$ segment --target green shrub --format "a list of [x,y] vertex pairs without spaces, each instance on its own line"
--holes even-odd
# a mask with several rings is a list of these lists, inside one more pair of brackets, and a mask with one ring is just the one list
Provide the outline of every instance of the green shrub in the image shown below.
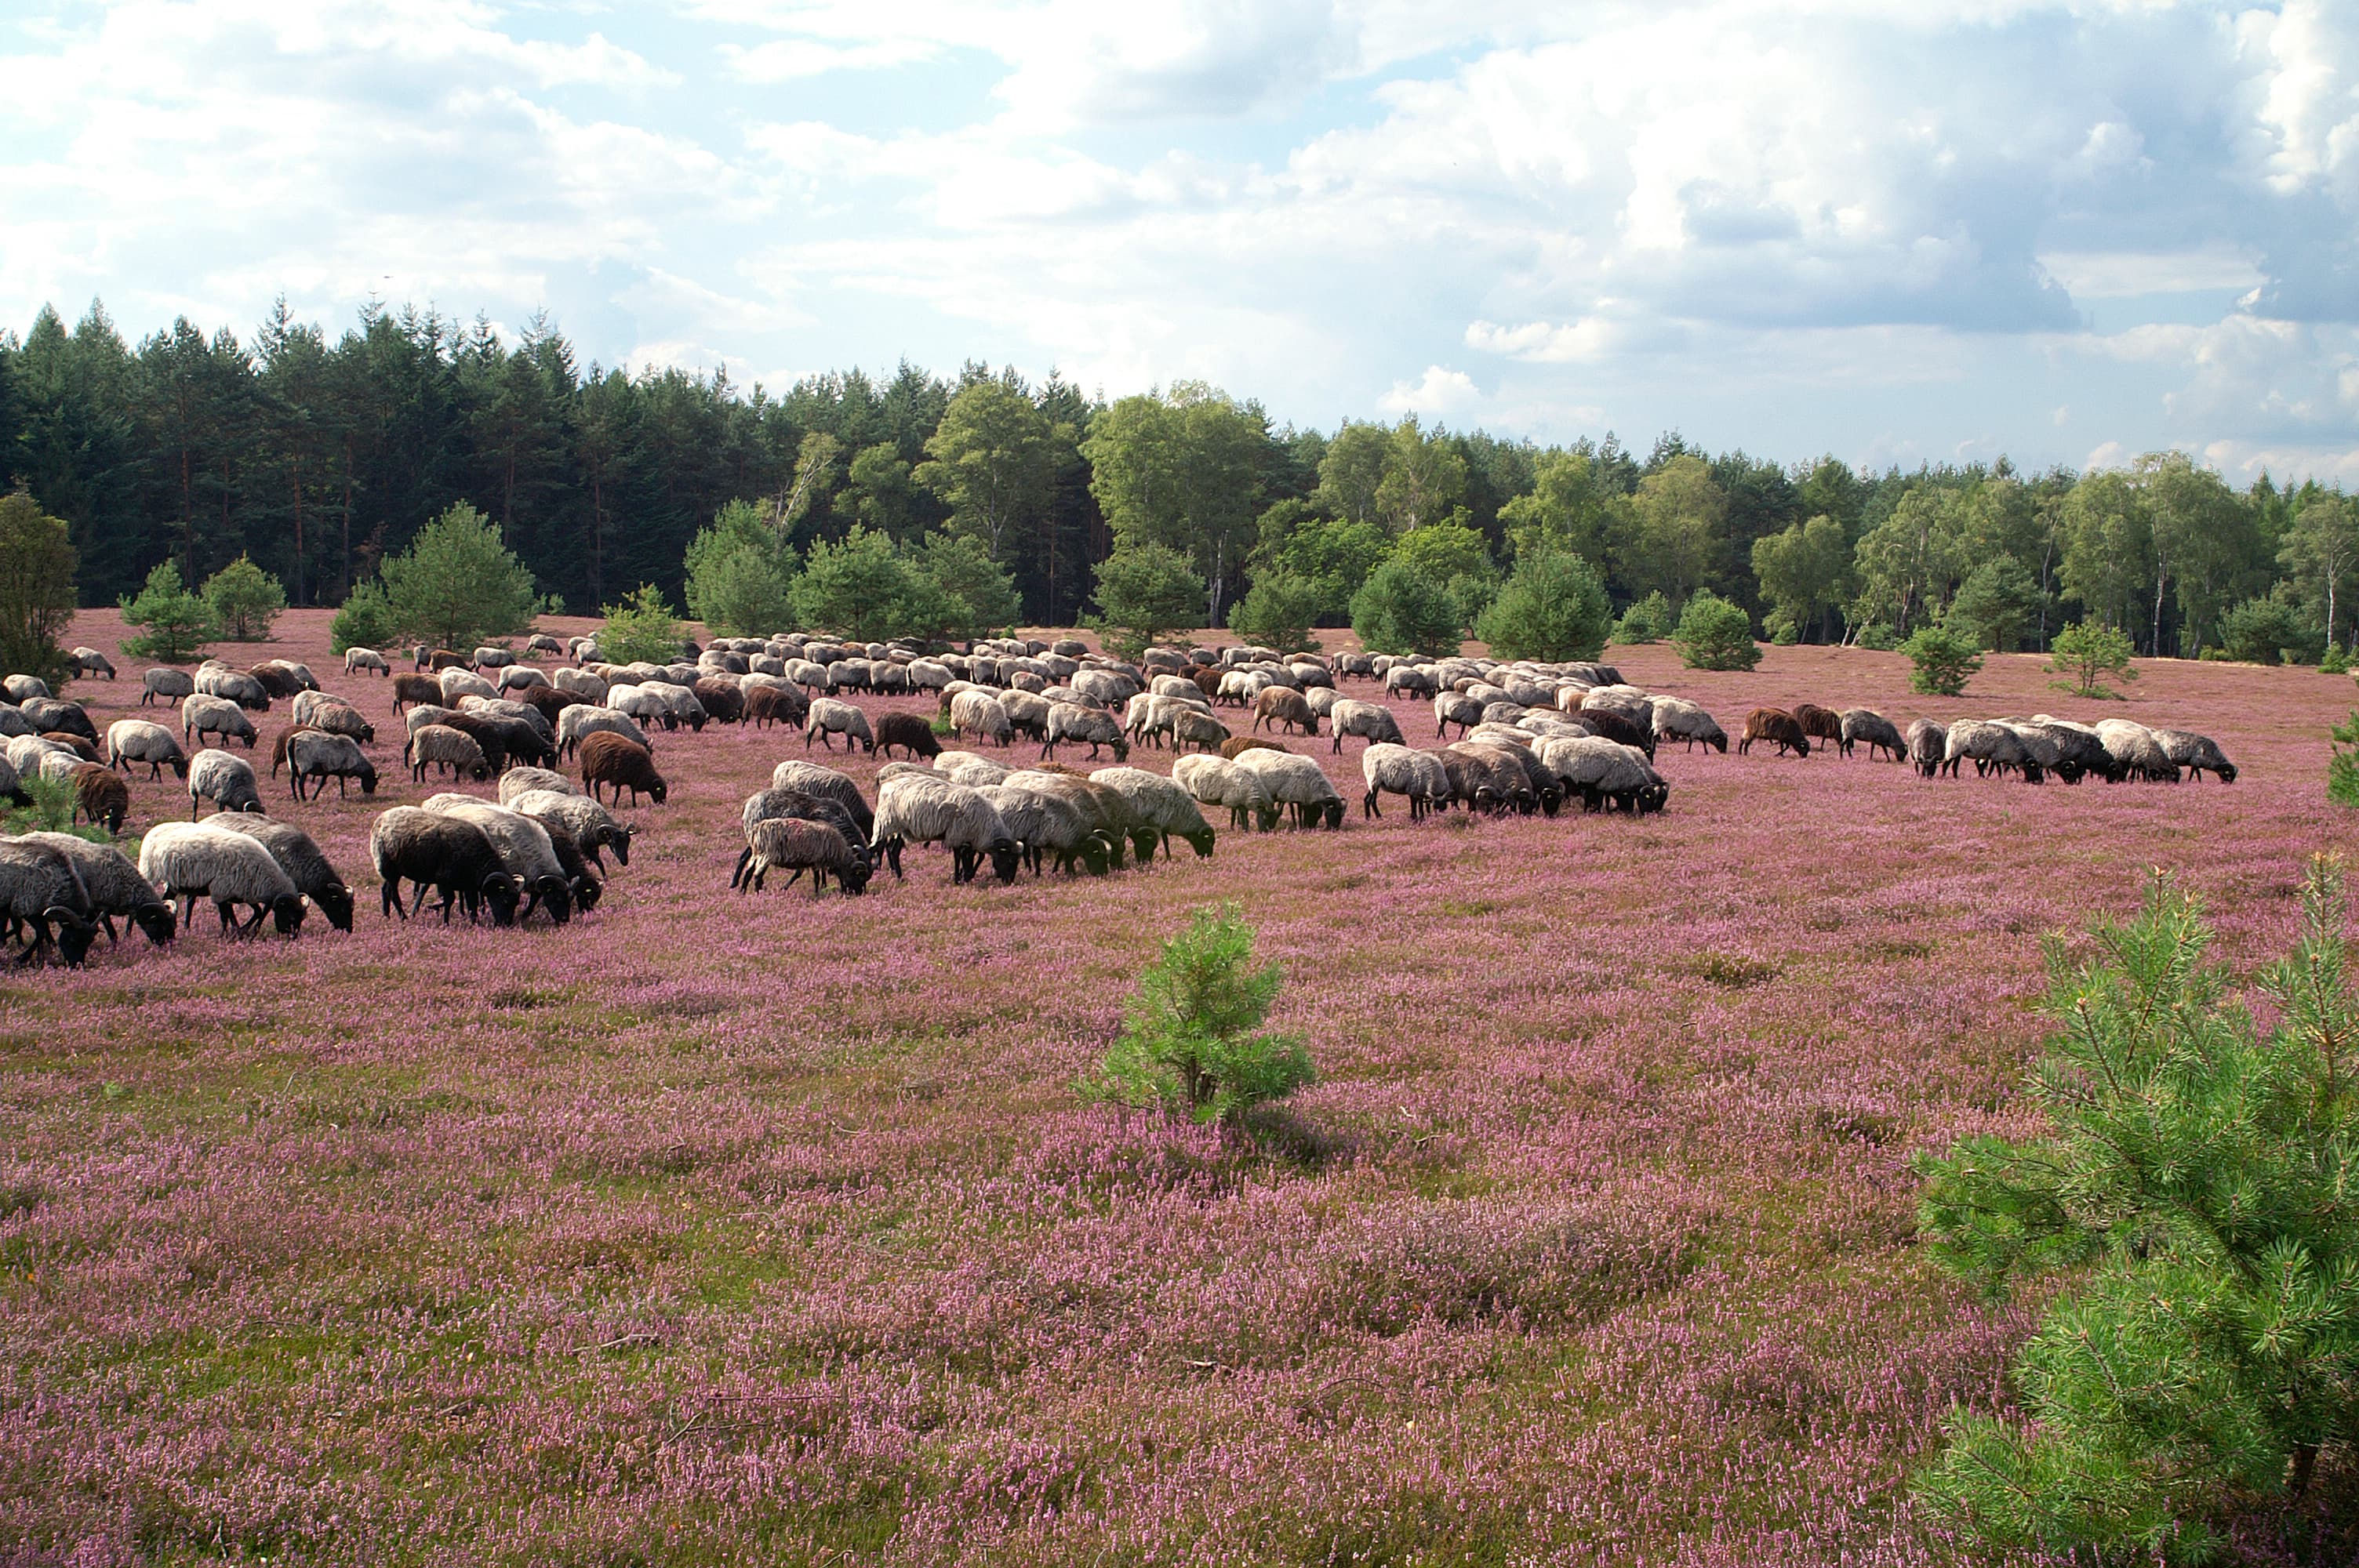
[[2359,1011],[2348,988],[2341,862],[2314,859],[2303,887],[2304,931],[2293,953],[2257,979],[2274,1016],[2267,1032],[2232,995],[2225,972],[2203,961],[2212,937],[2196,903],[2158,874],[2136,919],[2096,927],[2097,956],[2082,965],[2051,941],[2045,1011],[2060,1027],[2027,1092],[2049,1120],[2049,1135],[2026,1144],[1973,1136],[1941,1159],[1919,1155],[1921,1228],[1937,1260],[1995,1292],[2071,1276],[2015,1365],[2022,1419],[1962,1412],[1951,1418],[1949,1446],[1919,1484],[1935,1514],[1988,1550],[2025,1546],[2077,1562],[2198,1562],[2218,1547],[2211,1527],[2234,1509],[2309,1490],[2321,1454],[2349,1455],[2359,1423],[2359,1192],[2351,1172],[2359,1140]]
[[168,560],[152,568],[139,595],[118,601],[125,622],[146,630],[123,641],[121,647],[127,655],[170,664],[191,663],[218,634],[213,612],[202,598],[186,589],[177,565]]
[[714,633],[724,635],[768,635],[793,624],[789,591],[794,568],[792,553],[783,547],[753,503],[736,499],[725,504],[690,543],[684,557],[686,602],[690,613]]
[[490,640],[527,632],[539,605],[530,574],[514,554],[503,546],[497,526],[468,503],[453,503],[419,531],[406,552],[385,559],[379,574],[399,633],[436,647],[463,652]]
[[2278,599],[2259,598],[2245,600],[2225,612],[2221,619],[2220,638],[2232,657],[2243,662],[2271,665],[2288,662],[2305,662],[2304,655],[2317,641],[2299,609]]
[[44,513],[28,492],[18,491],[0,499],[0,674],[27,674],[44,680],[56,690],[76,673],[61,641],[71,626],[77,602],[75,579],[78,558],[66,523]]
[[2354,710],[2345,723],[2330,727],[2332,745],[2328,771],[2328,793],[2330,799],[2347,807],[2359,809],[2359,710]]
[[1614,643],[1631,645],[1652,643],[1669,634],[1674,625],[1668,600],[1658,589],[1630,605],[1616,624],[1612,639]]
[[2066,679],[2049,683],[2056,688],[2082,697],[2109,698],[2117,696],[2102,683],[2108,675],[2128,682],[2139,678],[2131,665],[2133,645],[2126,633],[2095,622],[2068,623],[2052,640],[2046,672],[2066,676]]
[[2321,673],[2333,675],[2349,674],[2351,666],[2349,654],[2338,644],[2329,646],[2321,656],[2317,666]]
[[1911,679],[1912,689],[1921,694],[1954,697],[1962,693],[1967,681],[1983,668],[1984,663],[1976,639],[1947,626],[1930,623],[1919,627],[1899,649],[1915,665]]
[[1197,911],[1189,928],[1167,942],[1125,1006],[1125,1026],[1096,1072],[1077,1086],[1086,1098],[1136,1108],[1158,1108],[1203,1122],[1220,1119],[1233,1124],[1256,1106],[1284,1098],[1316,1080],[1316,1071],[1299,1038],[1259,1030],[1285,981],[1277,962],[1252,968],[1255,933],[1232,904]]
[[1770,611],[1764,619],[1763,630],[1772,645],[1784,646],[1797,645],[1800,641],[1800,629],[1791,614],[1784,609],[1777,609]]
[[1412,563],[1397,557],[1378,564],[1353,596],[1351,607],[1352,627],[1365,648],[1374,653],[1444,654],[1458,653],[1462,644],[1462,611],[1448,589]]
[[398,642],[400,634],[390,603],[381,583],[372,578],[354,587],[331,622],[331,650],[340,655],[353,645],[382,650]]
[[1751,618],[1743,607],[1704,589],[1692,597],[1686,605],[1671,639],[1688,667],[1717,671],[1749,670],[1756,666],[1762,654],[1753,634]]
[[1316,649],[1317,642],[1310,631],[1327,600],[1326,593],[1320,583],[1280,568],[1259,572],[1247,594],[1230,608],[1229,629],[1246,642],[1273,648],[1281,653]]
[[644,662],[662,664],[680,659],[684,650],[682,629],[661,591],[645,583],[620,604],[603,607],[604,621],[593,637],[606,662],[619,664]]
[[1884,652],[1897,650],[1899,640],[1896,629],[1887,623],[1876,622],[1862,627],[1854,639],[1854,645],[1864,650]]
[[93,842],[105,843],[113,841],[103,828],[93,826],[76,827],[74,821],[79,806],[79,795],[73,783],[27,773],[19,778],[19,787],[28,798],[28,804],[19,806],[0,806],[0,833],[11,835],[39,831],[69,833]]
[[1526,556],[1475,622],[1475,635],[1489,645],[1494,657],[1552,662],[1595,659],[1602,651],[1614,624],[1609,600],[1599,574],[1582,557],[1563,550],[1540,550]]
[[288,606],[280,580],[264,571],[245,554],[207,579],[201,593],[212,611],[223,640],[242,642],[266,641],[276,616]]
[[1131,658],[1169,634],[1196,626],[1205,611],[1205,580],[1184,555],[1158,543],[1135,540],[1119,544],[1094,569],[1094,597],[1101,610],[1093,623],[1103,633],[1107,648]]

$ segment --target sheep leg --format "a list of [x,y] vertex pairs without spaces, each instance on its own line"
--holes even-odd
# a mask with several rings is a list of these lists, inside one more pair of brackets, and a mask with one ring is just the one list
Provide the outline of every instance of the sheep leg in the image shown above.
[[739,856],[733,870],[730,886],[742,892],[745,874],[753,854],[750,844]]

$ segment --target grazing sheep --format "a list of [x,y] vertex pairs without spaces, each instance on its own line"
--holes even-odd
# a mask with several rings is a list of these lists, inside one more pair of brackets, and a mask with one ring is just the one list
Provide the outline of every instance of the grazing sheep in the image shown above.
[[392,673],[387,662],[377,650],[358,645],[346,648],[344,654],[344,669],[347,676],[365,671],[373,671],[382,676],[389,676]]
[[[777,818],[792,818],[819,823],[832,827],[840,834],[865,867],[873,864],[864,831],[838,800],[797,789],[773,787],[748,797],[741,809],[741,827],[749,839],[758,823]],[[732,888],[741,887],[752,860],[750,841],[739,856],[731,881]]]
[[856,824],[858,840],[864,845],[873,837],[874,820],[872,810],[853,780],[835,770],[799,759],[788,759],[774,767],[771,788],[795,790],[837,803]]
[[559,761],[557,750],[535,725],[525,720],[483,712],[463,712],[445,717],[440,722],[473,737],[483,750],[486,760],[495,773],[504,772],[518,761],[536,765],[546,765]]
[[1310,827],[1322,823],[1331,829],[1340,829],[1344,822],[1345,805],[1317,762],[1310,757],[1281,752],[1256,750],[1241,752],[1233,762],[1255,774],[1269,792],[1273,802],[1290,811],[1298,827]]
[[520,693],[537,687],[548,686],[549,682],[546,673],[535,666],[525,665],[513,665],[501,669],[495,684],[503,692]]
[[1669,787],[1641,752],[1599,736],[1548,739],[1540,743],[1539,759],[1569,789],[1582,798],[1585,810],[1594,813],[1614,807],[1637,816],[1660,811],[1668,802]]
[[116,678],[116,669],[101,651],[86,646],[78,646],[71,651],[71,657],[76,668],[82,676],[102,676],[111,681]]
[[600,732],[585,737],[579,751],[582,780],[593,800],[603,800],[602,790],[612,788],[617,805],[625,787],[631,791],[635,806],[643,793],[658,805],[666,802],[669,785],[656,768],[649,750],[620,735]]
[[228,699],[195,693],[181,701],[183,737],[201,741],[207,736],[242,740],[250,751],[258,744],[258,732],[243,709]]
[[1447,768],[1433,755],[1410,749],[1397,741],[1374,741],[1363,751],[1362,770],[1366,791],[1364,796],[1364,817],[1381,817],[1378,795],[1387,792],[1408,797],[1412,821],[1422,820],[1440,802],[1446,803],[1453,791]]
[[354,901],[351,892],[310,835],[296,826],[265,817],[238,815],[213,817],[205,826],[251,838],[268,852],[299,893],[322,911],[334,929],[346,932],[353,930]]
[[559,717],[556,729],[561,756],[577,757],[584,741],[592,734],[613,733],[651,752],[651,742],[638,724],[627,716],[611,708],[583,705],[566,708]]
[[870,845],[872,854],[882,850],[897,879],[903,874],[899,857],[905,845],[941,842],[952,852],[954,886],[972,881],[986,855],[1002,884],[1012,881],[1020,863],[1020,848],[997,813],[981,794],[937,775],[905,775],[881,783]]
[[27,838],[0,838],[0,922],[9,933],[27,935],[29,939],[16,961],[31,965],[51,951],[69,968],[82,966],[97,934],[92,899],[73,859],[60,849]]
[[1529,776],[1511,753],[1518,749],[1462,740],[1448,746],[1444,754],[1454,753],[1471,759],[1489,774],[1491,795],[1506,809],[1510,809],[1520,815],[1530,815],[1540,807],[1541,797],[1532,785]]
[[763,819],[748,828],[742,874],[732,881],[740,892],[761,890],[770,869],[791,871],[785,885],[790,886],[807,871],[811,873],[814,898],[822,895],[830,873],[849,895],[863,894],[874,870],[869,854],[856,848],[833,826],[799,817],[781,816]]
[[2058,752],[2057,775],[2068,784],[2092,774],[2114,783],[2124,777],[2124,770],[2090,727],[2038,716],[2025,723],[2012,726],[2020,733],[2037,731]]
[[736,724],[744,719],[745,708],[745,696],[734,679],[707,676],[697,680],[690,690],[690,697],[712,721],[726,724]]
[[0,701],[0,740],[37,734],[39,733],[16,706]]
[[889,757],[895,746],[901,747],[908,756],[931,759],[939,755],[942,750],[928,720],[918,715],[904,713],[888,713],[880,717],[875,726],[876,750]]
[[1796,721],[1807,737],[1840,747],[1843,738],[1841,715],[1814,703],[1797,703],[1791,711]]
[[101,737],[86,711],[79,703],[60,699],[35,697],[19,705],[19,710],[37,732],[66,734],[78,737],[96,746]]
[[1015,735],[1037,741],[1046,739],[1052,705],[1037,694],[1011,689],[999,692],[996,698],[1006,713]]
[[1097,835],[1106,848],[1109,867],[1119,870],[1125,865],[1134,837],[1148,832],[1134,819],[1130,805],[1118,792],[1060,764],[1045,764],[1038,768],[1013,772],[999,788],[1025,791],[1062,801],[1082,816],[1089,832]]
[[38,677],[27,675],[10,675],[0,680],[0,692],[4,692],[10,702],[21,704],[33,700],[49,698],[53,694],[49,685]]
[[800,729],[805,721],[810,701],[793,689],[764,686],[752,687],[745,693],[744,719],[758,729],[776,723],[785,723],[790,728]]
[[2149,782],[2180,782],[2180,771],[2152,730],[2129,719],[2107,719],[2094,726],[2097,737],[2115,763],[2122,777],[2137,777]]
[[828,736],[839,734],[845,736],[847,750],[856,740],[870,755],[875,752],[875,740],[865,714],[855,705],[839,699],[821,697],[813,699],[805,723],[806,751],[815,738],[827,749],[833,749]]
[[527,653],[562,657],[566,654],[566,646],[554,636],[542,633],[535,633],[527,637],[526,647]]
[[1135,819],[1156,836],[1138,846],[1141,863],[1150,860],[1158,842],[1169,859],[1170,838],[1176,836],[1190,843],[1199,858],[1210,858],[1214,847],[1214,834],[1190,792],[1173,779],[1138,768],[1117,766],[1093,771],[1091,781],[1115,789],[1130,804]]
[[1911,721],[1906,735],[1909,757],[1919,774],[1929,779],[1938,776],[1945,758],[1947,746],[1947,732],[1944,727],[1929,719],[1921,718]]
[[374,728],[366,723],[353,705],[338,697],[316,690],[307,690],[297,694],[289,708],[290,721],[297,727],[317,728],[348,735],[364,741],[374,739]]
[[253,711],[268,711],[271,698],[262,683],[251,675],[209,660],[199,668],[194,676],[195,693],[235,703],[239,708]]
[[1008,764],[971,752],[947,750],[931,760],[934,771],[969,787],[977,788],[998,784],[1013,770]]
[[2170,761],[2186,771],[2191,780],[2209,771],[2224,783],[2234,784],[2239,772],[2211,738],[2198,733],[2168,728],[2155,728],[2150,732]]
[[1649,728],[1658,744],[1672,739],[1682,741],[1690,752],[1699,741],[1710,749],[1725,754],[1730,745],[1724,731],[1703,708],[1690,700],[1670,696],[1655,696],[1649,702]]
[[1970,719],[1954,722],[1946,732],[1942,771],[1953,777],[1959,775],[1962,762],[1973,760],[1979,776],[1987,776],[1992,773],[2018,773],[2027,784],[2043,783],[2045,772],[2027,752],[2021,738],[2003,725]]
[[609,689],[607,681],[593,672],[574,667],[560,667],[551,672],[550,682],[557,689],[583,698],[591,702],[603,705]]
[[553,925],[567,925],[581,890],[571,879],[547,829],[527,816],[469,797],[444,795],[429,798],[425,809],[470,823],[482,830],[506,871],[526,896],[516,918],[521,925],[537,906],[549,914]]
[[949,697],[948,713],[953,734],[960,739],[972,738],[1003,747],[1012,742],[1015,727],[1005,704],[997,697],[981,689],[962,690]]
[[516,664],[516,654],[506,646],[477,646],[473,652],[470,662],[476,670],[502,669]]
[[173,702],[191,695],[195,692],[193,678],[186,672],[167,667],[152,667],[143,674],[140,705],[144,707],[158,700]]
[[1059,743],[1088,744],[1093,761],[1098,757],[1101,747],[1111,748],[1117,762],[1126,761],[1130,747],[1114,714],[1069,703],[1051,704],[1040,753],[1043,759],[1053,759]]
[[107,764],[128,772],[130,763],[144,763],[149,767],[151,779],[160,779],[162,769],[169,767],[177,778],[186,779],[189,760],[179,740],[161,725],[127,718],[110,724],[106,739]]
[[415,705],[447,706],[440,684],[430,676],[412,674],[404,674],[393,677],[393,710],[397,717],[408,707]]
[[1233,738],[1228,728],[1208,712],[1190,708],[1181,708],[1174,713],[1171,725],[1171,739],[1175,752],[1185,752],[1190,745],[1204,752],[1216,752]]
[[[143,836],[137,868],[164,898],[179,902],[184,926],[195,900],[205,897],[214,903],[224,934],[254,935],[266,917],[272,919],[279,935],[298,935],[307,907],[294,884],[268,850],[254,839],[206,823],[161,823]],[[253,916],[240,927],[233,918],[238,905],[251,909]]]
[[39,738],[82,762],[95,763],[102,762],[103,759],[98,746],[82,736],[69,731],[49,730],[42,733]]
[[663,705],[668,716],[667,728],[674,728],[684,722],[693,732],[700,732],[711,716],[690,686],[667,680],[644,682],[640,689],[656,697]]
[[1879,751],[1888,751],[1896,762],[1906,761],[1908,753],[1907,743],[1902,734],[1891,721],[1873,709],[1854,707],[1840,714],[1839,748],[1843,758],[1851,757],[1856,745],[1864,743],[1869,747],[1872,761]]
[[1386,695],[1430,697],[1439,695],[1440,684],[1432,671],[1426,667],[1403,665],[1395,665],[1386,669],[1383,679],[1383,688]]
[[119,835],[129,814],[130,799],[127,784],[111,769],[87,762],[77,764],[67,777],[74,791],[74,815],[114,835]]
[[1109,835],[1093,827],[1093,818],[1067,795],[1008,784],[977,785],[977,792],[998,812],[1004,824],[1020,845],[1024,860],[1038,876],[1047,865],[1070,875],[1083,868],[1093,875],[1105,875],[1110,862]]
[[1271,798],[1267,786],[1256,774],[1216,755],[1193,755],[1176,758],[1172,776],[1198,803],[1227,807],[1233,828],[1268,831],[1276,827],[1280,809]]
[[1441,691],[1435,696],[1432,705],[1437,723],[1436,738],[1446,738],[1449,727],[1452,722],[1460,725],[1462,735],[1483,720],[1484,704],[1473,696],[1453,691]]
[[223,750],[208,748],[201,751],[191,759],[187,782],[191,806],[191,821],[197,817],[202,801],[211,800],[218,810],[264,814],[254,771],[248,762]]
[[[462,905],[471,922],[487,905],[496,926],[514,925],[522,893],[484,831],[471,822],[410,806],[396,806],[382,814],[371,827],[371,860],[380,879],[382,914],[406,920],[422,906],[429,888],[441,893],[440,912],[447,925],[454,902]],[[416,897],[408,909],[403,909],[399,885],[406,880],[416,884]]]
[[[79,875],[89,898],[91,917],[106,931],[111,946],[117,940],[116,918],[138,926],[154,947],[171,942],[178,925],[174,909],[140,873],[136,863],[116,846],[93,843],[72,833],[38,832],[25,834],[16,841],[52,848],[67,857]],[[241,817],[223,817],[223,825],[266,820]]]
[[498,697],[498,688],[490,681],[460,665],[455,665],[440,670],[438,683],[443,703],[455,706],[462,697],[469,696],[494,698]]
[[516,796],[528,793],[545,791],[587,798],[574,784],[562,773],[538,767],[519,767],[510,769],[500,776],[496,793],[498,804],[506,806]]
[[1406,745],[1396,717],[1385,705],[1347,698],[1336,698],[1328,715],[1332,735],[1332,753],[1340,754],[1346,736],[1360,738],[1372,744]]
[[1810,740],[1791,713],[1778,708],[1760,708],[1748,714],[1738,749],[1740,754],[1749,753],[1750,747],[1757,741],[1776,744],[1781,756],[1788,752],[1806,758],[1810,753]]
[[1259,730],[1266,722],[1274,732],[1289,727],[1304,735],[1315,735],[1318,728],[1317,718],[1299,691],[1272,686],[1256,694],[1253,705],[1253,730]]
[[415,783],[424,784],[429,768],[440,768],[453,776],[480,781],[490,776],[493,770],[479,743],[473,737],[447,725],[430,724],[422,727],[411,735],[403,753]]
[[289,784],[296,800],[304,799],[307,780],[311,785],[310,793],[315,799],[331,776],[339,783],[340,798],[345,795],[349,781],[358,780],[364,795],[374,795],[377,781],[376,770],[350,737],[321,730],[296,730],[288,745]]
[[1993,722],[2015,735],[2028,760],[2042,776],[2061,776],[2066,766],[2062,749],[2043,727],[2012,719],[1999,719]]
[[1265,738],[1247,735],[1234,737],[1223,742],[1220,748],[1220,755],[1225,760],[1233,760],[1247,752],[1260,750],[1286,752],[1289,750],[1283,743]]
[[1564,721],[1580,724],[1595,735],[1640,751],[1651,762],[1657,743],[1651,724],[1651,708],[1646,721],[1633,721],[1620,709],[1609,707],[1582,709]]
[[564,790],[535,789],[503,798],[499,804],[541,824],[554,838],[564,837],[602,875],[604,870],[601,850],[612,848],[618,864],[626,866],[633,829],[622,824],[602,806],[573,790],[569,781]]
[[1072,675],[1070,683],[1076,694],[1087,702],[1097,704],[1110,709],[1125,703],[1142,688],[1142,682],[1126,669],[1110,668],[1082,669]]

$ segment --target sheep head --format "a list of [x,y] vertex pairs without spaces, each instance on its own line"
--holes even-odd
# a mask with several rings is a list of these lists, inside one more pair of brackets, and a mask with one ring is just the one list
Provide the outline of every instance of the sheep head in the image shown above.
[[175,910],[170,903],[159,901],[134,910],[132,918],[153,946],[161,946],[173,940],[177,925]]
[[329,920],[332,928],[348,933],[353,930],[354,901],[349,888],[339,882],[324,889],[315,897],[314,902]]
[[71,909],[61,905],[53,905],[44,911],[42,919],[56,927],[54,940],[61,959],[68,968],[81,968],[95,938],[97,926]]
[[306,907],[301,895],[290,893],[271,900],[270,912],[277,934],[290,937],[298,935],[305,916]]

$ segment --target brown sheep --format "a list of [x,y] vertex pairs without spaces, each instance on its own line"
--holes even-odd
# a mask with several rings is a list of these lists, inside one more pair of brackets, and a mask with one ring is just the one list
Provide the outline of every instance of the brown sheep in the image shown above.
[[1286,687],[1270,687],[1258,693],[1254,701],[1254,730],[1258,730],[1266,721],[1274,733],[1288,726],[1293,727],[1305,735],[1316,734],[1317,718],[1299,691]]
[[1792,710],[1792,716],[1805,736],[1839,747],[1843,740],[1841,714],[1817,705],[1805,702],[1797,704]]
[[283,666],[272,662],[266,662],[249,667],[246,673],[260,684],[270,697],[276,699],[290,698],[305,688],[299,679]]
[[1755,741],[1775,743],[1782,755],[1789,752],[1806,758],[1810,752],[1809,739],[1792,714],[1785,710],[1763,707],[1748,713],[1738,747],[1739,754],[1747,754]]
[[623,736],[603,731],[584,737],[580,750],[581,775],[594,802],[600,800],[602,787],[613,787],[616,805],[625,788],[632,791],[635,806],[643,792],[657,804],[664,804],[669,787],[655,767],[650,752]]
[[743,693],[735,681],[705,676],[695,681],[691,689],[711,720],[726,724],[740,723],[745,716],[745,706]]
[[1620,713],[1605,708],[1586,708],[1569,716],[1571,721],[1585,727],[1597,736],[1639,750],[1651,760],[1655,754],[1657,741],[1650,726],[1640,726]]
[[513,698],[533,708],[554,726],[560,714],[567,708],[587,703],[589,699],[582,695],[544,684],[536,684],[516,694]]
[[76,768],[71,775],[76,793],[76,814],[95,826],[103,827],[109,834],[119,834],[129,811],[130,798],[126,783],[112,770],[87,762]]
[[1208,701],[1218,697],[1223,671],[1209,667],[1199,667],[1190,672],[1188,676],[1198,687]]
[[306,725],[291,725],[275,738],[270,770],[271,776],[276,777],[288,760],[289,750],[294,737],[310,730],[315,727]]
[[466,668],[472,663],[467,655],[447,649],[433,649],[425,655],[425,662],[420,667],[438,674],[444,669],[453,667]]
[[929,721],[917,715],[903,713],[888,713],[880,716],[875,724],[876,748],[879,753],[889,756],[894,747],[899,746],[911,757],[933,758],[942,751]]
[[757,687],[745,696],[745,719],[759,729],[773,723],[786,723],[789,728],[799,729],[807,713],[808,702],[799,692],[770,687]]
[[429,676],[405,673],[393,678],[393,711],[397,716],[403,713],[407,706],[416,704],[440,707],[443,702],[443,694],[439,681]]
[[85,762],[101,763],[103,760],[96,746],[81,735],[65,730],[50,730],[43,732],[40,738],[71,751]]
[[1261,749],[1286,752],[1289,750],[1282,744],[1270,740],[1250,736],[1238,736],[1221,743],[1219,750],[1223,759],[1234,761],[1235,757],[1247,751]]

